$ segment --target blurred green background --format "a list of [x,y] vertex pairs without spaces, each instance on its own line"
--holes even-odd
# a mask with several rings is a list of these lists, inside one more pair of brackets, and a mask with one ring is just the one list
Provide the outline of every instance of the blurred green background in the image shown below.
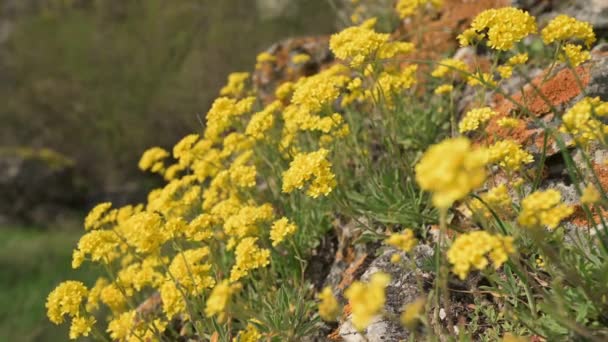
[[[184,135],[201,129],[201,120],[231,71],[252,71],[256,54],[277,41],[289,37],[332,33],[336,22],[328,0],[12,0],[0,0],[0,169],[7,168],[2,150],[18,149],[18,156],[29,155],[28,149],[50,148],[74,162],[72,176],[85,195],[73,201],[75,216],[70,220],[35,223],[15,223],[0,215],[0,341],[59,341],[67,339],[66,328],[55,327],[46,321],[44,303],[47,294],[60,280],[76,278],[92,281],[94,270],[72,271],[70,267],[71,251],[80,234],[80,221],[88,207],[108,194],[126,189],[140,195],[155,181],[137,171],[137,161],[142,151],[151,146],[169,147]],[[4,185],[0,184],[0,205],[12,202]],[[33,196],[46,187],[44,180],[34,185]]]

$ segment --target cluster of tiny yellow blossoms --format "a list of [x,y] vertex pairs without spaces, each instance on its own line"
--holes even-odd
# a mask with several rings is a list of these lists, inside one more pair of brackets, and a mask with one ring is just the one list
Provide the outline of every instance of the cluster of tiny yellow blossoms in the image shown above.
[[454,88],[453,85],[449,84],[443,84],[439,86],[434,90],[434,93],[439,95],[441,94],[450,93],[452,92]]
[[287,238],[291,236],[296,232],[297,228],[295,224],[288,222],[290,221],[284,217],[274,222],[271,228],[270,234],[270,238],[272,241],[272,245],[276,246],[283,242]]
[[513,237],[494,235],[484,231],[472,231],[458,236],[450,247],[447,253],[448,260],[453,266],[453,272],[464,280],[472,269],[483,270],[488,266],[489,262],[488,257],[491,258],[494,268],[498,268],[508,260],[508,256],[516,251],[513,246]]
[[566,15],[559,15],[551,20],[541,32],[542,38],[545,44],[550,44],[554,42],[562,43],[561,50],[559,57],[560,60],[569,62],[572,66],[577,66],[590,59],[590,51],[584,50],[580,42],[583,42],[588,49],[596,39],[595,34],[592,27],[589,23],[581,21]]
[[467,72],[469,68],[464,61],[452,58],[442,60],[437,63],[437,67],[432,71],[431,76],[439,78],[454,78]]
[[533,156],[522,148],[520,144],[513,140],[507,140],[509,139],[499,141],[492,145],[488,148],[489,154],[489,162],[497,164],[508,172],[517,172],[526,164],[533,162]]
[[72,319],[69,335],[70,339],[76,339],[81,336],[88,336],[92,328],[96,321],[94,317],[84,310],[84,304],[89,292],[83,283],[76,281],[65,281],[49,294],[46,304],[48,319],[55,324],[59,324],[63,323],[66,315]]
[[400,234],[393,234],[385,240],[385,243],[394,247],[402,251],[407,252],[411,251],[415,247],[418,242],[414,235],[414,231],[410,229],[406,229]]
[[349,300],[352,314],[352,321],[354,326],[358,331],[362,331],[368,327],[374,317],[382,312],[385,302],[385,289],[390,282],[390,276],[380,272],[376,272],[370,278],[369,284],[357,281],[352,284],[344,293],[345,297]]
[[325,287],[318,295],[318,299],[320,300],[318,308],[319,315],[323,320],[331,322],[337,320],[341,308],[330,287]]
[[443,4],[443,0],[399,0],[396,5],[396,9],[399,15],[402,19],[412,16],[417,10],[422,8],[426,6],[431,6],[436,9],[440,8]]
[[283,192],[291,192],[295,189],[301,189],[310,181],[307,192],[312,197],[317,197],[321,195],[327,195],[332,191],[336,184],[335,177],[331,170],[331,163],[327,160],[328,150],[322,149],[307,154],[303,153],[296,155],[290,165],[289,169],[283,173]]
[[351,67],[355,68],[359,68],[377,58],[382,59],[388,59],[400,54],[406,54],[414,51],[414,44],[407,42],[389,42],[389,35],[375,32],[372,27],[375,25],[375,19],[371,19],[358,26],[353,26],[333,35],[330,40],[330,47],[335,56],[344,61],[348,61]]
[[476,130],[482,125],[498,114],[498,113],[488,107],[473,109],[466,113],[459,123],[459,129],[460,133],[463,133]]
[[239,283],[235,283],[231,284],[228,280],[224,280],[216,285],[211,292],[206,302],[205,313],[207,317],[218,316],[218,321],[224,321],[226,311],[232,297],[241,287]]
[[402,313],[400,319],[401,323],[408,329],[413,330],[417,327],[423,315],[425,310],[426,300],[425,298],[417,298],[412,302],[405,305]]
[[492,188],[480,196],[481,200],[477,199],[473,199],[470,204],[472,211],[482,217],[489,218],[492,216],[490,209],[499,215],[510,212],[511,210],[512,199],[505,184],[500,185]]
[[463,198],[469,193],[483,184],[486,178],[487,151],[483,149],[474,149],[468,139],[461,137],[446,140],[429,148],[416,166],[416,180],[422,189],[433,193],[433,204],[439,208],[447,209],[456,201]]
[[590,184],[584,188],[580,198],[580,203],[589,205],[597,203],[601,201],[601,195],[600,193],[595,186],[594,186]]
[[608,113],[608,103],[600,100],[599,97],[593,98],[585,97],[566,112],[562,118],[563,122],[559,131],[570,134],[575,139],[576,143],[584,147],[596,140],[605,141],[604,136],[608,131],[608,127],[594,117],[605,117]]
[[537,191],[524,198],[521,203],[521,211],[518,218],[518,223],[524,227],[529,228],[537,228],[545,226],[551,229],[555,229],[561,221],[571,215],[575,210],[571,207],[561,202],[561,196],[560,192],[554,189],[550,189],[545,191]]
[[246,86],[246,81],[249,79],[250,75],[248,72],[238,72],[232,73],[228,76],[228,82],[220,91],[220,95],[223,96],[240,97],[244,93]]
[[470,28],[464,31],[458,38],[462,46],[471,45],[477,40],[487,37],[489,46],[494,49],[505,51],[510,50],[514,44],[520,41],[527,36],[536,32],[537,28],[535,18],[524,11],[511,7],[496,9],[490,9],[482,12],[475,17]]
[[507,117],[503,117],[498,120],[497,123],[498,126],[504,128],[511,128],[511,129],[519,127],[524,122],[520,120],[519,119]]

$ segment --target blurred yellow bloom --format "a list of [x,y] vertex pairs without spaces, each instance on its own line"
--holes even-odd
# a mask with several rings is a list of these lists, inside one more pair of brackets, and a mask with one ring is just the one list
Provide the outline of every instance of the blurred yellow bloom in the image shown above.
[[498,113],[488,107],[484,107],[482,108],[473,109],[467,112],[461,120],[459,124],[459,132],[463,133],[476,130],[480,127],[479,126],[484,124],[492,118],[492,117],[497,115]]
[[507,236],[493,235],[484,231],[472,231],[458,236],[447,252],[448,261],[453,265],[453,271],[459,278],[464,280],[472,268],[479,270],[485,269],[489,263],[488,257],[492,259],[494,268],[499,268],[502,264],[508,260],[508,255],[514,253],[513,238]]
[[284,217],[274,222],[271,228],[270,234],[270,238],[272,242],[272,245],[276,247],[286,239],[295,233],[297,229],[296,224],[290,223],[286,217]]
[[377,272],[371,276],[369,283],[364,283],[356,281],[345,291],[344,295],[348,299],[351,306],[352,314],[352,321],[355,328],[359,331],[363,331],[370,323],[373,317],[381,313],[383,309],[385,301],[385,289],[390,282],[390,276],[381,272]]
[[591,205],[592,204],[598,203],[601,199],[601,195],[600,193],[594,185],[590,184],[584,188],[584,189],[580,198],[580,202],[583,204]]
[[394,247],[402,251],[407,252],[411,251],[415,247],[418,242],[414,235],[414,232],[410,229],[406,229],[400,234],[393,234],[385,240],[385,243]]
[[561,202],[561,196],[560,192],[554,189],[550,189],[545,191],[537,191],[529,195],[522,200],[521,207],[521,211],[518,220],[519,224],[527,228],[536,228],[546,226],[551,229],[555,229],[563,219],[569,216],[574,212],[573,208]]
[[336,321],[340,312],[340,306],[332,291],[330,287],[326,287],[318,294],[318,298],[320,301],[318,308],[319,312],[319,315],[323,320],[331,322]]
[[405,305],[402,313],[400,319],[401,323],[409,330],[411,331],[415,330],[424,314],[426,302],[425,298],[421,297],[416,299],[412,302]]

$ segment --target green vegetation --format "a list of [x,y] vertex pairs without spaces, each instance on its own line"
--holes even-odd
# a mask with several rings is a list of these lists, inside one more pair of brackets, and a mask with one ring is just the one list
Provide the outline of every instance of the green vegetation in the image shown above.
[[70,267],[72,250],[77,242],[79,232],[72,230],[61,230],[53,229],[41,231],[27,227],[10,226],[12,227],[0,227],[0,308],[0,341],[58,341],[65,340],[67,333],[67,326],[56,326],[50,323],[46,317],[44,305],[48,292],[63,279],[81,279],[89,283],[95,279],[95,271],[83,269],[74,270]]

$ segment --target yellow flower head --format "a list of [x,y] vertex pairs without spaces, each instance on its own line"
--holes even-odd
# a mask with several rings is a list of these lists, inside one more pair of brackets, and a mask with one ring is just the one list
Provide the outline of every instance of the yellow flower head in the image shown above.
[[507,117],[503,117],[497,121],[498,126],[504,128],[509,128],[513,129],[519,127],[519,125],[523,123],[521,120],[514,118]]
[[332,191],[336,184],[335,177],[331,170],[331,164],[326,158],[329,152],[327,149],[321,149],[317,151],[309,153],[299,153],[290,164],[290,168],[283,173],[283,192],[289,193],[296,189],[302,189],[309,180],[310,184],[307,193],[311,197],[315,198],[321,195],[327,195]]
[[214,287],[209,296],[206,302],[205,313],[207,317],[211,317],[217,315],[219,320],[224,321],[223,317],[227,307],[233,294],[238,291],[241,287],[239,283],[232,284],[227,280],[223,280]]
[[294,55],[291,60],[293,64],[303,64],[307,63],[311,59],[310,55],[303,53],[299,53],[301,54]]
[[492,117],[497,115],[498,113],[488,107],[473,109],[466,113],[462,119],[459,124],[459,132],[463,133],[476,130],[480,127],[479,126],[484,124],[492,118]]
[[443,4],[443,0],[399,0],[396,5],[396,9],[401,19],[404,19],[413,15],[417,9],[421,9],[426,6],[429,5],[435,9],[439,9]]
[[247,237],[242,240],[237,246],[235,250],[236,262],[231,271],[230,281],[234,282],[248,275],[251,270],[267,266],[270,262],[269,258],[270,256],[270,250],[260,248],[257,244],[257,238]]
[[432,71],[431,76],[439,78],[452,78],[456,76],[460,75],[468,71],[468,66],[464,61],[451,58],[447,58],[449,59],[444,59],[438,62],[434,70]]
[[584,147],[593,141],[603,139],[607,126],[594,117],[595,115],[600,117],[608,115],[608,102],[601,101],[599,97],[593,98],[585,97],[566,112],[562,117],[562,124],[559,131],[572,135],[576,140],[576,142]]
[[112,218],[107,216],[108,211],[112,205],[110,202],[105,202],[97,205],[90,211],[86,217],[84,222],[84,226],[86,230],[93,230],[98,229],[105,224],[111,222]]
[[352,68],[357,68],[361,67],[372,59],[380,48],[388,41],[389,35],[375,32],[373,29],[365,27],[362,25],[350,27],[338,33],[331,36],[330,43],[330,48],[337,58],[349,62]]
[[464,280],[472,268],[479,270],[485,269],[489,263],[488,257],[492,260],[494,268],[499,268],[502,264],[508,260],[508,255],[514,253],[513,238],[507,236],[493,235],[484,231],[474,231],[458,236],[448,251],[447,254],[448,261],[453,265],[453,272]]
[[431,146],[425,153],[420,161],[416,166],[416,180],[422,189],[433,193],[433,203],[437,208],[448,209],[455,201],[463,198],[474,189],[482,185],[486,178],[485,166],[487,162],[487,152],[483,149],[473,149],[470,142],[467,138],[461,137],[460,138],[448,139],[438,144]]
[[381,272],[377,272],[371,276],[369,283],[365,284],[356,280],[345,292],[344,295],[349,301],[352,312],[352,321],[355,328],[359,331],[363,331],[370,323],[373,317],[381,313],[385,303],[385,289],[390,282],[390,276]]
[[295,233],[297,229],[296,224],[290,223],[286,217],[284,217],[274,222],[271,228],[270,234],[270,238],[273,246],[277,246],[287,238]]
[[51,292],[47,298],[46,306],[47,310],[47,315],[51,322],[55,324],[60,324],[64,322],[64,316],[76,317],[80,315],[80,307],[84,300],[88,294],[88,290],[82,282],[76,281],[65,281],[60,284]]
[[543,40],[545,44],[549,44],[558,41],[578,40],[583,41],[588,48],[596,39],[591,23],[580,21],[575,18],[565,15],[559,15],[548,23],[546,27],[542,29],[541,34]]
[[228,77],[228,82],[220,91],[220,95],[222,96],[239,97],[244,91],[246,83],[250,76],[249,72],[237,72],[231,73]]
[[462,45],[469,45],[472,39],[477,38],[488,38],[488,46],[494,49],[505,51],[510,50],[514,44],[520,41],[527,36],[536,32],[537,28],[535,18],[524,11],[511,7],[505,7],[505,8],[485,10],[476,16],[471,25],[471,29],[467,30],[458,38]]
[[75,317],[72,321],[70,328],[69,334],[69,338],[74,340],[81,336],[88,336],[93,326],[96,322],[96,320],[92,315],[87,317]]
[[434,90],[434,93],[439,95],[441,94],[450,93],[452,92],[454,88],[453,85],[449,84],[443,84],[439,86]]
[[512,201],[505,183],[495,187],[480,196],[484,203],[475,198],[471,202],[471,209],[476,213],[486,218],[491,218],[492,215],[488,208],[488,207],[498,214],[510,212]]
[[489,163],[496,163],[509,172],[517,172],[526,164],[533,162],[533,156],[522,148],[520,144],[512,140],[501,140],[492,145],[488,148],[489,152]]
[[588,184],[584,189],[581,196],[580,201],[583,204],[588,204],[586,205],[594,204],[600,201],[601,199],[601,195],[597,188],[591,184]]
[[257,342],[262,341],[262,335],[253,324],[249,323],[248,324],[245,330],[241,331],[236,338],[233,338],[233,342]]
[[563,219],[569,216],[574,212],[573,208],[561,202],[561,196],[560,192],[554,189],[550,189],[545,191],[537,191],[529,195],[521,201],[521,211],[518,220],[519,224],[527,228],[537,228],[545,226],[551,229],[555,229]]
[[393,234],[385,240],[385,243],[405,252],[409,252],[415,247],[418,242],[414,235],[414,232],[410,229],[406,229],[400,234]]
[[320,302],[318,307],[319,311],[319,315],[323,320],[331,322],[336,320],[340,312],[340,306],[332,291],[330,287],[326,287],[317,295]]
[[426,298],[420,297],[422,298],[418,298],[412,302],[405,305],[402,313],[400,319],[401,323],[410,331],[415,330],[415,329],[419,323],[422,316],[424,314],[426,302]]
[[154,173],[158,173],[164,170],[164,165],[163,160],[169,157],[169,153],[165,149],[158,147],[154,147],[145,151],[142,155],[138,164],[139,169],[143,171],[149,170]]
[[589,51],[583,50],[583,46],[572,44],[566,44],[561,48],[562,52],[559,56],[560,61],[569,62],[573,66],[577,66],[591,59],[591,55]]

